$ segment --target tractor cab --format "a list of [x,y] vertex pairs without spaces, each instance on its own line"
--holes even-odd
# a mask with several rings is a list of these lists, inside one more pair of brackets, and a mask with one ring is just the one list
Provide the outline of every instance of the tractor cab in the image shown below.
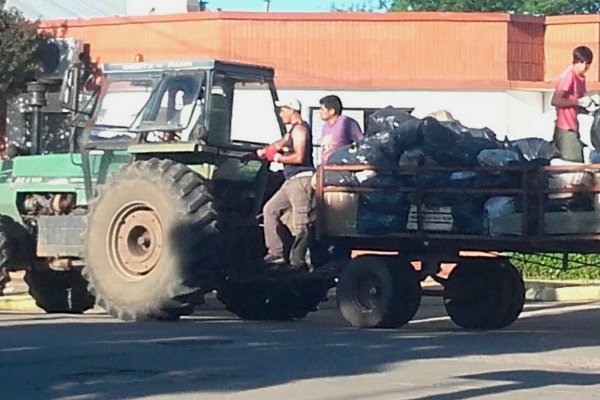
[[[273,80],[275,72],[271,68],[211,60],[158,63],[110,64],[104,66],[101,82],[94,99],[87,100],[95,105],[79,141],[82,149],[127,148],[131,145],[145,144],[186,143],[218,148],[247,151],[280,138],[284,128],[278,118],[275,109],[276,92]],[[65,105],[74,103],[72,97],[78,91],[66,90]],[[85,112],[90,106],[82,105],[76,111]]]
[[[155,63],[106,64],[92,96],[82,99],[80,90],[81,82],[76,71],[67,76],[62,103],[76,113],[88,116],[74,141],[73,150],[80,154],[85,186],[86,198],[94,198],[97,185],[103,183],[110,172],[115,172],[126,162],[151,158],[168,159],[187,165],[204,178],[212,181],[217,197],[223,197],[222,203],[238,212],[242,208],[244,216],[248,217],[259,212],[267,185],[269,167],[261,161],[242,162],[243,157],[259,148],[280,138],[286,129],[278,117],[275,106],[277,98],[273,68],[213,60]],[[242,190],[247,196],[235,196],[239,204],[231,204],[232,200],[226,198],[228,192]]]

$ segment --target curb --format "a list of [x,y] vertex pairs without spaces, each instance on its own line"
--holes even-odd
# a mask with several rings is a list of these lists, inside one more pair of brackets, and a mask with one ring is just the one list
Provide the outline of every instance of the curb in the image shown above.
[[566,302],[585,301],[596,301],[600,300],[600,285],[596,284],[583,284],[570,281],[563,282],[533,281],[525,281],[526,291],[526,300],[534,302],[537,301],[562,301]]
[[29,312],[42,311],[36,305],[34,300],[29,295],[23,294],[18,294],[16,295],[6,295],[0,298],[0,311],[8,311]]

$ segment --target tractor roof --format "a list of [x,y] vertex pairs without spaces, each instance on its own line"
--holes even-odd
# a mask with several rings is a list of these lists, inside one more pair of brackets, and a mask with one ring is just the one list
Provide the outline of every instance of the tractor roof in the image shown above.
[[244,76],[249,75],[258,76],[268,78],[274,78],[274,68],[257,65],[211,59],[205,59],[203,60],[177,61],[154,62],[152,63],[144,62],[132,63],[104,64],[103,68],[103,72],[107,74],[119,73],[156,72],[186,70],[212,70],[229,74],[239,74]]

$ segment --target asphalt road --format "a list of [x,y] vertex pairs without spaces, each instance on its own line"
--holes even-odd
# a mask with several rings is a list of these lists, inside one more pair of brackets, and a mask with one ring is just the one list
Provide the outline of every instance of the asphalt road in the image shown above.
[[349,327],[330,305],[302,321],[287,323],[262,323],[241,321],[216,306],[176,323],[124,323],[98,312],[77,316],[0,312],[0,399],[227,399],[286,400],[421,399],[444,400],[471,399],[600,399],[600,303],[530,303],[521,318],[509,328],[491,332],[467,332],[456,327],[447,317],[438,299],[427,300],[412,323],[399,330],[359,330]]

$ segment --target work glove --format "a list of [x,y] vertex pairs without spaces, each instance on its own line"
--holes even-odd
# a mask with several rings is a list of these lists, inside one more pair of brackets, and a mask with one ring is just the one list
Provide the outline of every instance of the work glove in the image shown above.
[[266,149],[271,146],[267,146],[261,149],[256,150],[256,154],[259,158],[263,159],[265,158],[266,150]]
[[276,163],[281,155],[278,150],[278,149],[273,146],[268,146],[265,150],[265,157],[268,161],[273,162],[274,160]]

